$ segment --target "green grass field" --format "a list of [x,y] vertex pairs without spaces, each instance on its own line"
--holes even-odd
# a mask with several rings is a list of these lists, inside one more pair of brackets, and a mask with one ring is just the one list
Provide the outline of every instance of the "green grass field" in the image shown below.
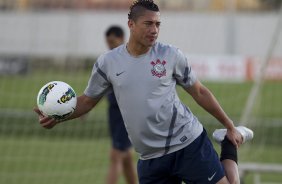
[[[75,183],[88,184],[103,184],[106,176],[110,144],[107,127],[107,113],[106,109],[107,105],[106,101],[102,100],[99,104],[84,120],[80,119],[61,124],[51,130],[45,130],[39,126],[36,115],[31,111],[36,103],[37,92],[46,82],[54,80],[60,80],[70,83],[78,94],[82,93],[87,83],[91,71],[66,72],[47,70],[40,70],[24,76],[0,76],[0,83],[0,184],[50,184],[70,184]],[[245,162],[252,162],[275,163],[282,164],[282,143],[281,139],[282,123],[282,109],[281,105],[282,99],[282,82],[267,82],[264,87],[257,101],[253,114],[256,121],[249,125],[255,132],[255,137],[253,141],[243,146],[240,150],[240,161]],[[225,110],[235,121],[239,120],[241,114],[250,90],[252,83],[247,82],[245,83],[205,83],[215,95]],[[199,118],[207,129],[209,134],[216,128],[221,127],[217,121],[196,105],[194,101],[179,88],[179,96],[191,109]],[[262,181],[282,182],[282,176],[271,174],[263,174]],[[246,183],[252,183],[252,175],[248,175]],[[122,178],[118,184],[124,184]],[[219,148],[215,143],[217,151]]]

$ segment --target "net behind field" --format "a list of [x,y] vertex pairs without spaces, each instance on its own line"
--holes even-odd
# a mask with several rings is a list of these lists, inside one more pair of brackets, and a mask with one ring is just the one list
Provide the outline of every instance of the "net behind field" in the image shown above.
[[[109,138],[107,120],[107,104],[105,100],[101,101],[96,108],[83,118],[71,121],[57,126],[51,130],[43,129],[39,124],[36,114],[32,112],[32,108],[36,105],[36,97],[39,89],[46,83],[53,80],[61,80],[70,84],[78,94],[81,94],[85,88],[91,72],[91,67],[92,63],[85,67],[75,67],[79,70],[53,64],[45,65],[50,61],[46,61],[34,67],[31,61],[32,71],[24,75],[1,76],[0,81],[0,85],[1,89],[0,96],[1,101],[0,106],[1,120],[0,129],[0,156],[0,183],[7,183],[11,184],[16,183],[28,184],[37,183],[52,183],[56,184],[69,183],[104,183],[104,181],[109,161],[108,157],[111,144]],[[239,156],[241,162],[251,162],[282,163],[279,155],[282,154],[280,134],[282,130],[282,114],[281,101],[282,87],[281,82],[266,82],[256,103],[255,116],[255,123],[250,124],[249,127],[254,130],[255,136],[253,141],[245,145],[240,149]],[[205,82],[205,83],[218,99],[224,109],[236,123],[239,119],[250,89],[252,85],[252,82],[234,83],[227,83]],[[204,125],[210,135],[215,128],[221,128],[220,124],[197,105],[182,89],[178,88],[180,97],[191,109]],[[218,151],[219,147],[215,144]]]
[[44,61],[42,65],[32,67],[34,71],[24,75],[10,76],[1,76],[0,81],[1,95],[0,112],[1,116],[0,135],[1,139],[0,143],[1,147],[0,152],[1,156],[0,163],[0,183],[91,183],[95,182],[103,184],[108,164],[108,157],[111,144],[108,138],[106,109],[106,105],[103,100],[96,109],[88,115],[77,120],[67,123],[58,126],[52,130],[46,130],[41,127],[38,122],[38,118],[32,110],[36,103],[36,96],[41,86],[50,81],[57,80],[68,82],[75,90],[77,94],[81,94],[87,84],[87,80],[90,75],[91,68],[86,70],[82,69],[67,69],[50,61]]

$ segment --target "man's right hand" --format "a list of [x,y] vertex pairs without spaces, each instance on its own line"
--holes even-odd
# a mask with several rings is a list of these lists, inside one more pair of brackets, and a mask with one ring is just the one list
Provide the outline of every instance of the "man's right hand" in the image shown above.
[[50,117],[43,115],[41,111],[37,108],[39,107],[36,107],[32,110],[37,113],[39,118],[39,122],[41,126],[47,129],[51,129],[52,128],[57,124],[60,122],[58,122],[54,119]]

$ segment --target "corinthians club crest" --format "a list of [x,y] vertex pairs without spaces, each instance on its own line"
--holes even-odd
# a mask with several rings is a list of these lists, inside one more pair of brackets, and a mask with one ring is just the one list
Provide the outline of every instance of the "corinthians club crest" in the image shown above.
[[151,71],[152,75],[155,76],[159,77],[160,79],[162,76],[166,76],[166,69],[165,67],[166,61],[163,60],[162,63],[158,58],[156,62],[152,61],[151,63],[153,67]]

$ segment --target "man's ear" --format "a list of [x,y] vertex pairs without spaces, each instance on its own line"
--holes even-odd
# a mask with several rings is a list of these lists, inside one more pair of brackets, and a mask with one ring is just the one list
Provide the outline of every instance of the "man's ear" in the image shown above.
[[133,28],[134,24],[134,21],[130,19],[129,21],[128,19],[128,25],[129,29]]

